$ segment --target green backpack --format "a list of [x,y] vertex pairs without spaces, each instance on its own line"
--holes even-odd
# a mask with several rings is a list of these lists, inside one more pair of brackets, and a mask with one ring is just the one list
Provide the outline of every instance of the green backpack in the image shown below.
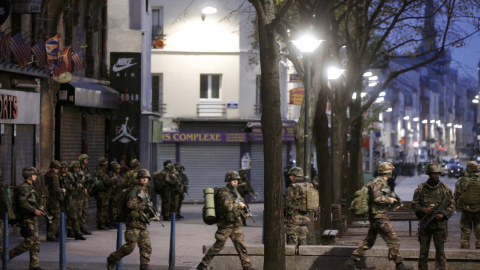
[[369,199],[369,184],[365,184],[360,190],[356,191],[354,195],[356,197],[352,200],[350,210],[352,211],[355,216],[364,216],[368,215],[369,209],[368,203]]

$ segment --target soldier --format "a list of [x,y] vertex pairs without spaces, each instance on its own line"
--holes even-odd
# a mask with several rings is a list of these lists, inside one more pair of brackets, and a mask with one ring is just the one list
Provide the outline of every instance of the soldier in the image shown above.
[[373,179],[368,186],[369,200],[368,204],[369,208],[369,213],[368,217],[370,226],[366,237],[360,245],[352,254],[345,264],[345,269],[356,269],[356,263],[364,256],[364,252],[372,248],[375,243],[378,233],[384,239],[389,249],[389,258],[391,257],[396,262],[396,270],[409,270],[414,269],[403,264],[403,259],[399,252],[400,242],[389,220],[387,212],[389,208],[397,203],[397,198],[393,197],[386,180],[392,176],[392,171],[396,168],[389,162],[383,162],[378,167],[378,177]]
[[72,237],[76,240],[86,240],[82,234],[80,219],[82,218],[82,213],[78,211],[78,200],[83,199],[82,197],[84,193],[84,188],[81,182],[80,176],[78,173],[80,169],[80,165],[78,161],[74,161],[70,163],[69,171],[65,178],[65,184],[68,196],[67,201],[67,216],[70,221],[71,231],[66,235]]
[[238,172],[241,178],[239,181],[238,187],[237,189],[248,204],[251,200],[251,196],[257,196],[257,194],[252,187],[250,182],[247,177],[248,173],[246,169],[240,169]]
[[60,187],[59,179],[58,174],[61,168],[61,164],[58,160],[53,160],[50,165],[50,170],[46,173],[44,177],[48,190],[49,195],[47,201],[47,205],[49,213],[53,216],[52,223],[47,223],[47,234],[46,241],[58,242],[57,236],[59,232],[60,224],[60,214],[61,210],[60,206],[63,201],[65,193],[65,189]]
[[218,203],[220,216],[217,225],[217,230],[215,235],[216,241],[212,247],[207,251],[201,262],[197,267],[197,270],[206,270],[213,259],[223,248],[228,238],[231,239],[240,258],[243,270],[255,270],[251,265],[244,240],[244,235],[241,226],[240,227],[242,213],[247,205],[237,200],[242,198],[237,189],[238,181],[240,178],[239,174],[235,171],[226,172],[225,181],[229,184],[218,191]]
[[96,168],[96,175],[98,181],[94,188],[97,202],[97,211],[96,215],[97,229],[102,230],[106,230],[116,228],[110,224],[108,212],[109,208],[109,203],[115,179],[107,174],[106,169],[108,162],[106,158],[100,158],[99,163]]
[[[59,182],[60,187],[64,189],[65,189],[64,198],[63,202],[65,203],[60,204],[61,212],[67,213],[67,211],[66,204],[68,204],[68,191],[65,184],[65,179],[68,171],[68,167],[69,167],[68,163],[64,161],[61,162],[61,167],[58,174]],[[72,230],[72,228],[70,224],[70,219],[68,215],[68,214],[65,215],[67,216],[65,225],[67,230],[67,234],[70,232],[70,235],[66,235],[69,237],[73,237]]]
[[477,163],[471,160],[466,167],[467,175],[459,179],[455,186],[455,191],[454,195],[456,206],[462,213],[460,220],[461,237],[460,246],[461,249],[470,249],[470,235],[473,228],[476,239],[476,244],[475,242],[476,249],[480,249],[480,184],[479,167]]
[[308,188],[313,188],[312,183],[307,183],[304,179],[303,169],[299,167],[293,167],[289,170],[288,175],[290,184],[287,188],[285,194],[285,208],[286,230],[287,245],[307,245],[308,226],[310,219],[307,212],[301,212],[298,208],[300,203],[298,198],[303,190],[301,186],[302,185]]
[[136,176],[138,172],[140,169],[140,164],[139,160],[135,159],[133,159],[132,161],[131,159],[130,166],[131,170],[127,172],[126,177],[125,175],[126,180],[126,184],[130,185],[134,185],[134,184],[136,181]]
[[149,195],[149,191],[147,187],[150,177],[149,171],[145,169],[142,169],[138,171],[136,180],[134,182],[134,187],[129,192],[126,198],[128,211],[127,218],[125,236],[125,243],[121,248],[110,254],[107,260],[107,266],[109,270],[113,270],[116,268],[116,264],[124,257],[130,254],[134,251],[136,243],[138,245],[140,256],[140,270],[150,270],[150,258],[152,250],[149,233],[147,229],[147,225],[151,217],[151,213],[148,209],[147,204],[152,204]]
[[86,222],[88,213],[89,203],[89,191],[91,188],[90,182],[89,184],[86,178],[91,179],[90,171],[88,167],[89,159],[88,154],[81,154],[78,159],[79,163],[80,163],[79,174],[84,176],[80,178],[80,183],[82,184],[83,190],[77,199],[77,208],[79,212],[80,216],[79,222],[82,233],[86,235],[91,235],[92,233],[86,229],[88,224]]
[[[428,270],[428,256],[432,235],[436,252],[436,269],[446,270],[446,259],[444,249],[444,245],[447,235],[447,221],[452,215],[454,211],[453,195],[447,184],[440,182],[439,178],[441,173],[441,168],[439,164],[435,163],[427,164],[426,173],[430,178],[424,183],[419,184],[417,189],[415,190],[411,207],[415,212],[418,217],[422,220],[427,220],[431,215],[435,215],[432,221],[425,226],[420,222],[420,227],[418,233],[418,239],[420,243],[420,249],[418,265],[418,270]],[[449,206],[442,209],[436,209],[441,205],[444,200],[450,202]]]
[[161,208],[161,212],[164,221],[170,221],[171,213],[175,213],[177,211],[178,195],[180,186],[180,182],[176,171],[174,165],[169,159],[163,162],[164,170],[155,173],[154,176],[159,183],[161,183],[161,190],[156,190],[156,192],[160,191],[159,195],[161,196],[162,203]]
[[116,193],[120,191],[122,186],[124,183],[124,179],[120,176],[121,174],[121,165],[115,161],[111,161],[109,165],[110,165],[110,171],[107,171],[108,176],[114,179],[113,185],[111,191],[109,202],[109,220],[111,221],[110,225],[116,228],[117,228],[118,224],[115,222],[113,222],[114,219],[112,215],[113,214],[112,209],[114,197]]
[[25,182],[19,186],[19,196],[17,202],[19,206],[19,213],[21,216],[19,219],[19,224],[21,228],[21,236],[24,237],[24,242],[20,243],[16,247],[9,251],[9,257],[12,259],[28,251],[30,252],[29,270],[42,270],[44,269],[39,267],[39,263],[40,241],[38,235],[38,222],[35,217],[38,216],[44,215],[38,208],[38,204],[37,200],[39,195],[37,191],[34,189],[33,185],[39,174],[34,167],[27,167],[22,170],[22,175],[25,180]]
[[177,169],[179,181],[180,181],[180,188],[178,196],[178,201],[176,213],[176,217],[180,218],[184,218],[185,217],[181,215],[181,209],[185,196],[186,192],[188,195],[188,190],[189,180],[187,176],[184,172],[186,167],[182,166],[184,165],[178,164],[176,169]]

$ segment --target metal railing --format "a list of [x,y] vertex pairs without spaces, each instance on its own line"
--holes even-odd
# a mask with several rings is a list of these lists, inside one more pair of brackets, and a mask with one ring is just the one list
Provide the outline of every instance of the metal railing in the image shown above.
[[199,103],[201,104],[197,104],[197,116],[200,117],[225,117],[226,115],[226,104],[218,103]]

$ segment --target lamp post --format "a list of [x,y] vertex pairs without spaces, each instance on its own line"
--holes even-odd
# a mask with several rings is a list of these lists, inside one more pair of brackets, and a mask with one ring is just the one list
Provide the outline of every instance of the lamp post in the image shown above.
[[310,72],[310,66],[309,59],[311,55],[316,49],[323,41],[315,38],[310,35],[305,35],[299,39],[292,41],[295,46],[302,52],[303,61],[305,73],[304,90],[304,115],[305,119],[304,128],[304,172],[305,178],[311,182],[310,175],[310,171],[308,170],[310,163],[310,155],[309,120],[309,94]]

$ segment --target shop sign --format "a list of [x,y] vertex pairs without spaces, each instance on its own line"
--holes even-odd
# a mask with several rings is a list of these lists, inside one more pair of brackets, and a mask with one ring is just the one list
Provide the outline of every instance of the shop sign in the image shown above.
[[41,12],[41,8],[42,0],[14,0],[12,4],[12,11],[18,13],[39,13]]
[[243,142],[247,142],[247,133],[238,133],[216,132],[188,132],[184,133],[163,133],[163,142],[193,142],[220,143]]
[[289,82],[295,83],[300,82],[302,82],[301,77],[297,74],[290,74],[289,78]]
[[[295,141],[294,134],[294,127],[293,125],[289,126],[283,126],[282,129],[282,142],[291,142]],[[262,127],[254,127],[256,128],[252,128],[252,132],[250,135],[250,141],[253,142],[263,142],[263,134],[261,128]]]
[[304,96],[304,88],[297,88],[290,90],[290,99],[289,104],[296,105],[302,105]]
[[40,124],[40,94],[36,93],[19,91],[0,90],[0,123],[5,124]]

